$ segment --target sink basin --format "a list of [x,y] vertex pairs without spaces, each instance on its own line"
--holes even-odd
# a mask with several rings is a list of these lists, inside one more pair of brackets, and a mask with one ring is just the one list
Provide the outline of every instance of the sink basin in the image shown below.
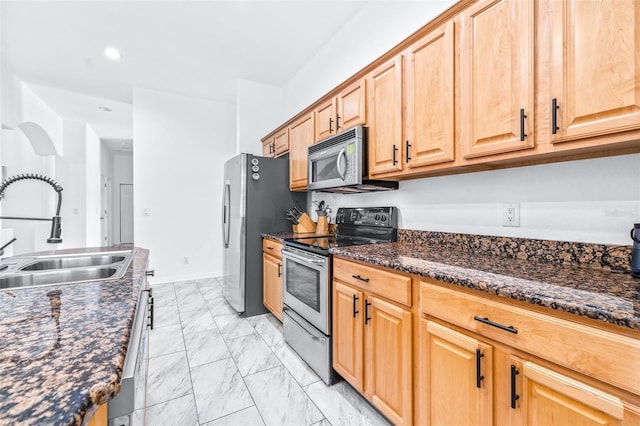
[[112,267],[101,267],[99,268],[82,268],[59,270],[38,273],[9,275],[0,277],[0,289],[40,286],[68,283],[106,279],[114,277],[119,270]]
[[45,255],[40,256],[26,255],[3,259],[3,263],[7,266],[4,272],[0,273],[0,290],[12,288],[19,288],[76,283],[99,280],[115,279],[124,276],[135,254],[135,250],[125,250],[121,251],[110,251],[82,254]]
[[22,271],[36,271],[71,268],[110,265],[119,262],[121,262],[127,258],[122,255],[90,255],[86,256],[76,257],[54,258],[38,260],[25,266],[18,268]]

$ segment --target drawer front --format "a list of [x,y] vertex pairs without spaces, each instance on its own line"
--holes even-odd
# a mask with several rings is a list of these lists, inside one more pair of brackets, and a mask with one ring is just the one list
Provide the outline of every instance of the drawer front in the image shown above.
[[392,272],[386,270],[368,266],[334,257],[333,262],[333,278],[378,295],[379,295],[407,306],[411,307],[411,278],[410,276]]
[[640,382],[632,371],[636,371],[640,363],[640,340],[632,338],[531,310],[470,294],[438,284],[436,281],[421,279],[419,287],[419,313],[433,316],[524,351],[635,393],[640,395]]
[[263,238],[263,252],[271,255],[278,259],[282,259],[281,251],[283,246],[283,244],[277,241],[267,238]]

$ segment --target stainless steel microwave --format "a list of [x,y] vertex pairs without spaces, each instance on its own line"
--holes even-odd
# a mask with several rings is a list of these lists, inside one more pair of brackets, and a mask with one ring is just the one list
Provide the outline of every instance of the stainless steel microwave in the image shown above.
[[366,179],[366,129],[362,126],[357,126],[308,147],[308,190],[314,190],[343,193],[375,191],[397,189],[399,183],[391,181],[375,181]]

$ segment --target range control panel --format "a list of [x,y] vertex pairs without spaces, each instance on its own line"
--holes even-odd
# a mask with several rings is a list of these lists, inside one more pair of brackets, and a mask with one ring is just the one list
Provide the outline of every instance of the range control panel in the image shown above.
[[397,228],[397,211],[395,207],[367,207],[365,208],[339,208],[336,214],[336,224],[374,226],[393,228]]

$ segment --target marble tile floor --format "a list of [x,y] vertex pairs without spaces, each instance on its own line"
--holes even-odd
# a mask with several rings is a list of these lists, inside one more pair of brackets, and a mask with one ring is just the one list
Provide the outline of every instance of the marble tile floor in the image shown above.
[[[272,426],[293,425],[298,426],[389,425],[388,421],[369,405],[356,391],[343,381],[330,387],[324,384],[319,378],[283,340],[281,323],[270,313],[247,318],[239,317],[223,297],[220,278],[190,281],[153,285],[155,304],[154,330],[150,331],[146,413],[146,424],[152,426],[168,425],[247,426],[261,425]],[[142,424],[142,410],[138,410],[134,417],[134,424]]]

